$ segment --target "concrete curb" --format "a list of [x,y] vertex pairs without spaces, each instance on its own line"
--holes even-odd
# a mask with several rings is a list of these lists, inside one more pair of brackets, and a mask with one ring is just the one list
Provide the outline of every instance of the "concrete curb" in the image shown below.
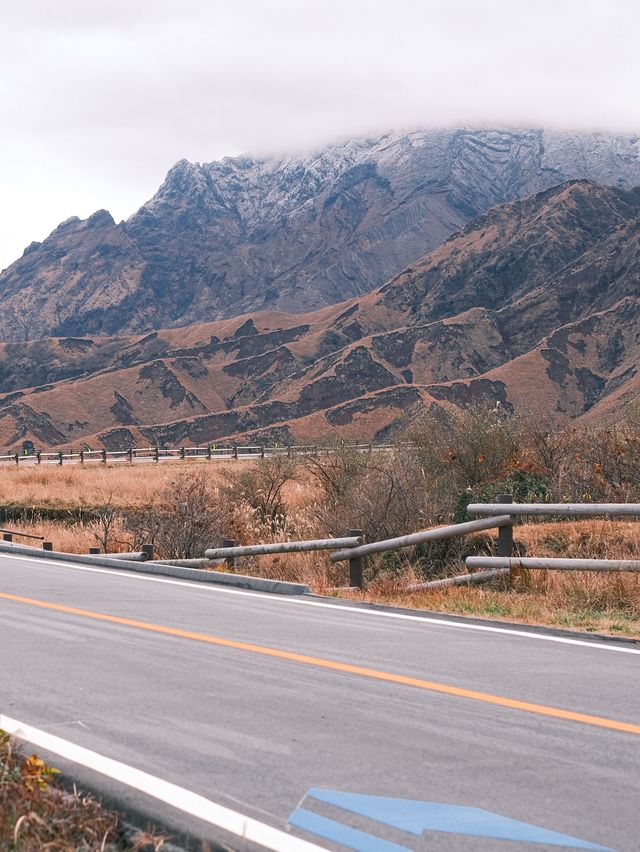
[[276,594],[289,595],[310,594],[309,585],[267,579],[215,571],[204,571],[200,569],[168,565],[152,561],[134,562],[118,559],[111,559],[107,556],[88,556],[51,551],[44,551],[36,548],[0,542],[0,553],[5,553],[48,560],[111,568],[117,570],[164,576],[204,583],[210,583]]

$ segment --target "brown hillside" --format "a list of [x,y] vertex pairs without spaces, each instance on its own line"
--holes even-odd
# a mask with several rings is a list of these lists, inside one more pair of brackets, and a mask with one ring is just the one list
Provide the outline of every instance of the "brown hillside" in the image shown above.
[[263,313],[125,338],[61,338],[0,346],[0,444],[13,447],[29,437],[38,445],[155,443],[194,444],[240,436],[293,440],[334,430],[346,436],[383,437],[404,425],[428,404],[462,403],[483,397],[516,407],[525,405],[560,417],[613,416],[638,393],[640,282],[640,190],[616,190],[577,180],[519,202],[496,207],[385,285],[367,295],[305,315]]

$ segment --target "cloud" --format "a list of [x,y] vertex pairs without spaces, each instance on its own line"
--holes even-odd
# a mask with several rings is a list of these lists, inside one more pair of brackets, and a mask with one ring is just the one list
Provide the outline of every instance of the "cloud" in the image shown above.
[[0,160],[0,267],[12,261],[32,238],[42,239],[59,221],[73,214],[85,216],[105,206],[118,218],[127,217],[153,193],[170,164],[183,157],[204,162],[241,151],[266,152],[316,147],[332,140],[395,127],[464,124],[548,125],[640,131],[638,107],[640,9],[634,0],[390,0],[326,0],[321,4],[303,0],[107,0],[31,0],[4,8],[0,44],[0,118],[2,125]]

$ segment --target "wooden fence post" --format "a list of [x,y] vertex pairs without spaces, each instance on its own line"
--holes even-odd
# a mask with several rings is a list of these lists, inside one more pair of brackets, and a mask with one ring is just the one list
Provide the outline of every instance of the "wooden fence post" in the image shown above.
[[36,455],[37,457],[37,464],[41,464],[41,453],[39,450]]
[[212,447],[210,443],[207,448],[207,456],[208,460],[211,460],[212,458]]
[[[237,542],[233,539],[224,538],[222,540],[221,547],[235,547]],[[228,567],[234,567],[235,563],[235,557],[227,557],[226,562]]]
[[84,451],[85,450],[81,449],[79,454],[80,460],[80,464],[84,464]]
[[[361,589],[363,588],[363,558],[360,556],[349,559],[349,586]],[[350,529],[346,532],[348,537],[363,537],[363,529]]]
[[155,462],[159,462],[160,456],[160,449],[158,444],[155,445],[155,449],[154,458]]
[[103,448],[102,453],[102,460],[103,464],[107,465],[107,452],[106,448]]
[[128,459],[130,464],[133,464],[133,460],[134,456],[133,452],[133,448],[130,447],[128,451]]
[[63,453],[61,450],[58,455],[59,455],[59,465],[63,465]]
[[[513,522],[499,528],[498,539],[498,556],[503,557],[513,557]],[[512,494],[500,494],[497,502],[507,504],[514,502]]]
[[180,459],[183,460],[185,459],[185,448],[186,447],[182,446],[180,448]]

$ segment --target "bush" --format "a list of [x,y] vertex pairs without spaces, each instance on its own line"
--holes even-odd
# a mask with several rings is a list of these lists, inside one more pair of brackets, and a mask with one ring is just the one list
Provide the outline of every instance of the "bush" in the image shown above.
[[283,494],[284,486],[296,476],[296,461],[285,456],[278,455],[273,457],[258,460],[253,467],[225,473],[226,483],[222,489],[222,494],[231,506],[246,505],[253,509],[260,524],[266,524],[273,533],[283,530],[286,524],[287,512]]
[[159,504],[128,513],[127,525],[133,536],[133,546],[137,549],[144,543],[151,543],[160,558],[171,558],[182,559],[203,557],[206,549],[219,541],[230,529],[231,522],[228,504],[217,489],[211,486],[206,472],[185,471],[172,480],[161,492]]
[[[432,515],[423,470],[413,449],[403,448],[372,454],[358,452],[354,448],[342,445],[333,452],[306,459],[304,463],[320,490],[320,497],[314,508],[317,527],[323,535],[343,536],[349,528],[362,529],[365,536],[370,541],[389,538],[415,531],[430,523]],[[406,563],[402,552],[391,552],[370,562],[370,573],[374,576],[378,571],[397,572]]]
[[501,408],[491,407],[486,404],[476,404],[463,408],[452,410],[439,409],[425,416],[412,430],[411,437],[418,449],[422,465],[432,483],[443,481],[455,495],[465,489],[503,480],[507,477],[516,463],[518,455],[518,437],[517,418]]

